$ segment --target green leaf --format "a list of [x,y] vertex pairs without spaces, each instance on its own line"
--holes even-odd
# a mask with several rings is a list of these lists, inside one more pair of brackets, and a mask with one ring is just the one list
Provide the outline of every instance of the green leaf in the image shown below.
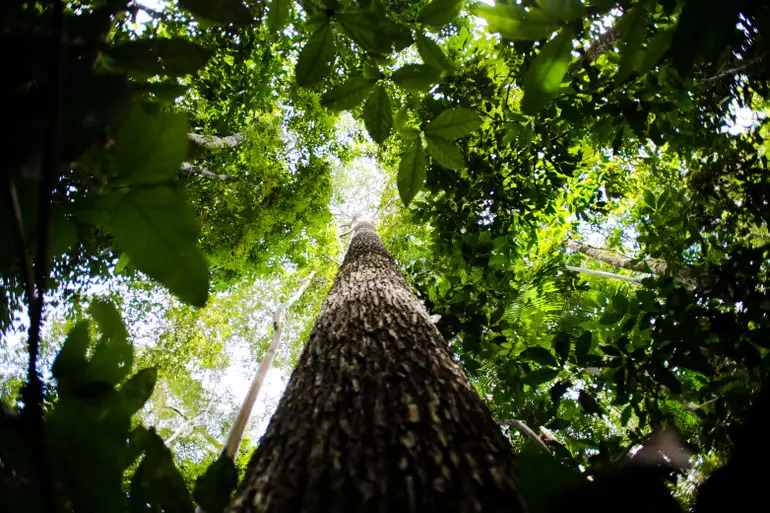
[[343,28],[350,37],[360,46],[369,52],[378,55],[386,55],[391,53],[395,37],[393,24],[388,20],[383,20],[371,12],[362,10],[354,11],[342,11],[335,13],[335,19]]
[[600,325],[612,325],[618,323],[623,316],[624,315],[614,311],[607,311],[599,320]]
[[571,59],[573,32],[569,29],[563,29],[555,38],[545,44],[530,66],[523,78],[524,97],[521,102],[521,109],[524,114],[534,115],[544,108],[550,101],[556,97],[561,87],[562,81],[568,69]]
[[642,5],[638,5],[627,12],[618,23],[618,31],[624,40],[620,52],[621,56],[615,78],[616,81],[620,82],[626,79],[639,68],[644,57],[644,52],[642,47],[647,27],[647,9]]
[[629,308],[629,304],[627,298],[621,294],[617,294],[612,297],[612,303],[613,307],[618,313],[623,315],[627,313]]
[[143,369],[131,377],[120,389],[121,404],[129,415],[132,415],[142,408],[153,392],[157,377],[157,370],[153,367]]
[[620,420],[622,427],[626,427],[631,417],[631,415],[633,410],[632,405],[629,404],[629,405],[625,407],[621,413]]
[[278,32],[284,29],[288,22],[289,18],[289,11],[291,3],[290,0],[271,0],[267,17],[268,28],[274,32]]
[[139,39],[116,45],[109,52],[118,66],[150,75],[157,75],[182,76],[194,73],[206,64],[206,63],[215,52],[183,38]]
[[451,140],[457,139],[466,136],[481,126],[482,120],[478,114],[469,109],[461,107],[456,107],[444,111],[434,118],[425,128],[425,133],[427,136],[440,137]]
[[366,98],[376,83],[376,79],[370,79],[357,77],[350,79],[346,82],[324,93],[321,99],[322,105],[335,110],[346,110],[354,108]]
[[416,194],[422,189],[426,176],[425,152],[419,139],[416,139],[402,156],[398,171],[397,183],[400,196],[404,204],[408,206]]
[[178,172],[180,166],[188,151],[187,121],[182,115],[159,112],[149,116],[139,105],[135,105],[117,132],[113,149],[118,175],[121,180],[132,185],[146,185],[172,182]]
[[560,331],[553,337],[552,341],[552,345],[555,351],[558,356],[560,361],[564,362],[567,358],[570,348],[571,344],[571,340],[568,334],[562,331]]
[[435,42],[422,34],[418,34],[416,43],[419,54],[425,64],[444,71],[450,71],[453,67],[441,47]]
[[55,359],[51,371],[53,376],[60,382],[72,375],[80,372],[86,364],[86,352],[90,344],[89,329],[89,323],[86,321],[80,321],[73,326],[70,330],[61,349]]
[[441,27],[453,21],[458,15],[464,3],[464,0],[434,0],[421,8],[417,16],[417,22],[434,27]]
[[559,363],[553,354],[545,348],[536,346],[527,349],[520,353],[519,357],[524,360],[528,360],[533,361],[541,365],[552,367],[559,367]]
[[427,91],[435,84],[440,81],[441,77],[440,71],[431,66],[415,64],[407,64],[397,70],[392,74],[391,79],[398,85],[408,90]]
[[171,453],[157,434],[149,431],[146,440],[146,453],[131,480],[129,493],[130,503],[129,511],[133,513],[152,511],[162,511],[166,513],[193,513],[195,508],[188,492],[183,478],[173,461]]
[[128,253],[133,266],[157,280],[184,301],[197,306],[204,306],[208,295],[208,272],[206,260],[197,246],[198,229],[195,218],[180,193],[169,187],[158,186],[150,188],[136,189],[120,197],[112,213],[111,229],[118,247]]
[[586,331],[576,340],[575,345],[575,355],[578,362],[582,364],[589,352],[591,347],[592,339],[592,332]]
[[517,475],[519,488],[527,504],[527,510],[531,513],[545,513],[551,510],[554,500],[558,499],[562,493],[574,488],[584,480],[580,474],[562,465],[553,457],[546,453],[532,442],[528,442],[522,451],[517,454]]
[[180,7],[188,10],[197,17],[213,22],[226,25],[230,24],[239,25],[245,25],[253,22],[253,17],[249,9],[238,0],[179,0]]
[[642,59],[637,68],[637,73],[641,75],[648,71],[656,65],[671,46],[675,28],[669,28],[659,32],[652,38],[647,46]]
[[366,128],[373,140],[378,143],[382,143],[389,137],[393,124],[393,117],[390,99],[386,90],[382,85],[378,85],[369,97],[364,106],[363,111],[363,116]]
[[149,93],[153,99],[164,102],[170,102],[186,93],[188,86],[171,81],[165,81],[161,82],[132,82],[130,86],[132,90],[142,93]]
[[100,298],[96,298],[89,307],[89,313],[96,323],[102,335],[95,347],[87,368],[87,376],[89,381],[99,382],[114,385],[118,383],[130,373],[133,362],[133,348],[129,340],[129,336],[119,312],[113,302]]
[[562,21],[573,21],[583,16],[585,9],[580,0],[536,0],[538,7],[551,18]]
[[522,379],[522,383],[532,386],[536,386],[551,381],[557,377],[560,371],[557,369],[541,368],[528,372]]
[[221,513],[229,503],[233,491],[237,485],[238,473],[233,460],[222,453],[206,470],[204,474],[197,478],[193,495],[195,500],[201,508],[207,513]]
[[487,31],[499,33],[503,38],[511,40],[522,40],[529,41],[546,39],[559,27],[547,20],[531,16],[520,6],[497,3],[492,7],[483,3],[474,3],[471,8],[471,12],[487,21]]
[[652,209],[654,210],[656,207],[656,199],[654,193],[648,189],[644,189],[643,192],[643,197],[644,203]]
[[319,82],[330,74],[335,59],[336,53],[334,42],[334,36],[330,25],[327,21],[313,33],[301,51],[299,55],[295,69],[296,78],[298,85],[305,87],[313,85]]
[[446,139],[440,137],[426,136],[426,148],[429,155],[441,165],[449,169],[459,170],[465,167],[465,160],[460,150],[456,147],[454,143]]

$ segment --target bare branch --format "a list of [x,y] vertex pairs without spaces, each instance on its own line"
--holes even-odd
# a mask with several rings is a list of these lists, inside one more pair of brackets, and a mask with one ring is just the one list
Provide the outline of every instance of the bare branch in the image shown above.
[[581,267],[577,267],[565,265],[565,269],[574,272],[595,276],[626,281],[633,283],[641,283],[644,278],[638,277],[634,277],[622,275],[614,273]]
[[203,135],[192,133],[188,133],[188,138],[196,144],[211,149],[216,149],[231,148],[240,144],[247,139],[245,132],[240,132],[235,134],[223,137],[211,135]]
[[516,427],[518,429],[528,436],[540,446],[547,452],[551,455],[551,450],[542,440],[538,435],[523,422],[519,420],[513,419],[507,419],[497,422],[502,425],[503,425]]
[[234,460],[240,446],[241,440],[263,382],[280,346],[282,331],[282,325],[281,320],[284,313],[301,297],[312,281],[316,271],[312,271],[303,283],[291,297],[279,305],[273,313],[272,320],[274,332],[270,345],[261,362],[258,370],[250,386],[246,396],[227,437],[223,453]]
[[196,174],[208,178],[212,180],[223,182],[234,182],[238,181],[238,178],[230,175],[225,175],[214,173],[204,168],[202,168],[186,162],[183,162],[180,166],[180,170],[184,171],[190,174]]

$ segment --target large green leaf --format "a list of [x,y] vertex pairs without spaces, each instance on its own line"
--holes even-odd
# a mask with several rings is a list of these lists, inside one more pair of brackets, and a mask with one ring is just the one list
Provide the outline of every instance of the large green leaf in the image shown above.
[[334,42],[334,36],[330,25],[327,21],[315,31],[300,52],[295,69],[296,80],[299,85],[303,87],[313,85],[317,83],[330,74],[336,54]]
[[335,20],[343,27],[346,32],[356,43],[369,52],[378,55],[386,55],[390,53],[392,49],[394,41],[394,34],[388,32],[392,31],[384,30],[384,26],[391,23],[387,20],[383,20],[371,12],[363,10],[357,10],[355,11],[340,11],[335,14]]
[[426,136],[426,148],[429,155],[441,165],[447,168],[455,170],[459,170],[465,167],[465,161],[461,152],[452,141],[440,137],[430,136]]
[[567,21],[571,21],[582,17],[585,11],[585,7],[580,0],[535,0],[538,7],[549,17],[556,20]]
[[380,143],[384,142],[389,137],[393,124],[393,117],[390,99],[387,91],[382,85],[378,85],[374,90],[364,105],[363,114],[365,125],[370,135],[375,142]]
[[440,81],[441,75],[439,70],[431,66],[416,64],[407,64],[394,72],[391,77],[396,84],[408,90],[427,91],[435,84]]
[[89,313],[96,323],[102,335],[99,340],[88,363],[87,375],[88,380],[113,385],[117,384],[130,373],[133,362],[133,347],[129,340],[129,336],[119,312],[114,304],[110,301],[102,299],[94,299],[89,308]]
[[534,346],[523,351],[519,356],[522,360],[530,360],[545,366],[554,367],[559,367],[559,364],[555,356],[548,350],[542,347]]
[[197,306],[204,306],[208,295],[208,272],[205,258],[197,246],[198,228],[194,217],[181,194],[170,187],[159,186],[133,190],[119,198],[112,212],[111,226],[117,247],[129,254],[132,264],[139,270],[156,279],[184,301]]
[[281,31],[286,25],[289,19],[291,0],[271,0],[267,17],[268,28],[272,31]]
[[618,23],[618,31],[623,39],[623,43],[621,49],[621,56],[615,80],[622,81],[626,79],[640,67],[644,57],[643,43],[647,27],[647,11],[644,6],[639,5],[634,8],[629,10]]
[[193,13],[196,17],[200,17],[209,21],[224,24],[245,25],[253,22],[253,17],[249,9],[239,0],[179,0],[179,5]]
[[153,367],[143,369],[131,377],[120,389],[120,395],[121,403],[128,415],[132,415],[142,408],[151,395],[153,391],[157,378],[157,370]]
[[528,69],[523,78],[524,97],[521,102],[521,109],[525,114],[534,115],[544,108],[559,92],[564,77],[571,61],[571,56],[573,33],[571,29],[563,29],[555,38],[545,44]]
[[464,3],[464,0],[434,0],[429,3],[420,9],[417,17],[417,21],[426,25],[437,27],[441,27],[454,20],[458,15]]
[[422,189],[426,176],[425,152],[419,139],[416,139],[402,156],[399,166],[397,181],[400,196],[405,205],[409,204],[417,193]]
[[229,503],[233,491],[237,485],[238,473],[236,468],[232,459],[222,453],[206,470],[204,474],[197,478],[193,496],[200,507],[207,513],[221,513]]
[[173,182],[188,149],[187,122],[183,115],[160,112],[151,115],[147,114],[140,106],[136,104],[115,135],[114,156],[119,178],[130,185],[143,185]]
[[194,73],[208,61],[214,52],[186,39],[177,37],[172,38],[138,39],[117,45],[108,51],[118,66],[150,75],[160,75],[181,76]]
[[457,139],[466,136],[481,126],[482,121],[479,115],[475,112],[469,109],[461,107],[455,107],[444,111],[434,118],[425,128],[425,134],[429,136],[439,137],[451,140]]
[[496,3],[493,7],[482,3],[475,3],[471,8],[472,13],[485,19],[487,23],[487,31],[496,32],[506,39],[515,40],[540,40],[548,38],[559,27],[550,20],[529,14],[520,6]]
[[354,108],[362,102],[370,93],[376,83],[376,79],[370,79],[357,77],[350,79],[346,82],[324,93],[321,99],[322,105],[335,110],[346,110]]
[[429,65],[441,70],[447,71],[452,69],[452,65],[448,59],[444,52],[438,44],[429,38],[421,34],[417,38],[417,48],[421,58],[425,64]]

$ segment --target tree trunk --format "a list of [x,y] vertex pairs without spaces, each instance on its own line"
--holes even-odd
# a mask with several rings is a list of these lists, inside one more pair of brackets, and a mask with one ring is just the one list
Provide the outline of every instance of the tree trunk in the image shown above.
[[515,482],[511,446],[454,359],[451,352],[368,222],[361,222],[355,227],[353,240],[333,286],[317,318],[309,340],[269,426],[254,455],[229,511],[270,513],[351,512],[441,513],[456,512],[512,513],[524,511]]
[[573,272],[611,279],[620,280],[640,284],[644,278],[621,275],[614,273],[580,267],[565,265],[565,269]]

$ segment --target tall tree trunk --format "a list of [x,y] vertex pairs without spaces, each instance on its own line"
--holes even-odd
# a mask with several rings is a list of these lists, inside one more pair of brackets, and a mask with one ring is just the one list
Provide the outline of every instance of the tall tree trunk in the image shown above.
[[[663,262],[647,260],[640,261],[636,261],[629,258],[611,253],[607,250],[597,248],[571,240],[566,243],[568,248],[581,253],[589,257],[614,266],[634,271],[658,275],[662,276],[667,274],[668,268],[667,264]],[[691,286],[695,286],[695,281],[689,272],[683,269],[679,269],[673,272],[672,277],[678,282],[685,285]]]
[[368,222],[361,222],[355,227],[353,240],[333,286],[320,311],[307,344],[264,437],[255,452],[229,511],[270,513],[453,512],[523,512],[515,481],[511,446],[454,359],[448,347]]

